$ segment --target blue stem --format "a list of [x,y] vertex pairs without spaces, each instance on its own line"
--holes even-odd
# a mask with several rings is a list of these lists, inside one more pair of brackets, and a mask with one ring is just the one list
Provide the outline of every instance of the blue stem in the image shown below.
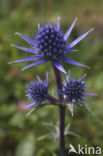
[[[59,140],[60,150],[60,156],[66,156],[65,143],[64,135],[65,123],[65,106],[61,106],[62,103],[64,99],[63,100],[63,95],[60,95],[58,94],[60,106],[59,107],[59,114],[60,128],[59,126],[60,130],[59,134],[60,138]],[[57,86],[58,89],[62,90],[62,81],[60,72],[54,65],[53,67],[55,75],[56,82]]]

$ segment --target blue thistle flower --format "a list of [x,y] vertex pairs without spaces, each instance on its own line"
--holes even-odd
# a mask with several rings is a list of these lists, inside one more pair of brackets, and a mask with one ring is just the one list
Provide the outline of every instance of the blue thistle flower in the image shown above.
[[46,98],[48,95],[48,83],[49,85],[48,80],[48,73],[46,76],[46,82],[44,82],[38,77],[37,76],[38,80],[37,81],[33,81],[27,84],[27,95],[32,101],[33,99],[33,103],[27,106],[28,108],[35,105],[36,106],[40,105]]
[[34,55],[34,56],[11,62],[10,63],[24,62],[31,61],[39,61],[28,65],[21,70],[24,70],[28,68],[42,64],[48,61],[51,61],[54,66],[61,71],[65,73],[65,71],[61,64],[61,61],[74,65],[79,66],[88,67],[78,62],[65,57],[66,54],[71,53],[76,51],[78,50],[73,50],[72,48],[88,35],[93,29],[90,30],[79,37],[69,44],[68,43],[68,39],[73,28],[76,22],[77,18],[75,19],[73,23],[64,35],[63,31],[61,30],[60,23],[60,16],[55,27],[53,24],[49,25],[47,24],[43,25],[43,24],[38,25],[38,30],[35,35],[33,35],[32,39],[20,33],[15,33],[17,34],[24,40],[29,44],[29,47],[27,48],[15,45],[11,45],[21,50],[23,50]]
[[58,90],[58,93],[61,95],[66,95],[68,100],[70,101],[71,105],[72,105],[74,99],[81,107],[83,105],[81,101],[89,103],[91,103],[91,102],[83,98],[86,98],[84,97],[96,96],[96,94],[86,94],[85,92],[88,87],[85,83],[84,78],[86,77],[86,73],[82,78],[78,79],[77,78],[75,79],[71,79],[71,74],[69,71],[69,75],[67,79],[67,77],[65,77],[65,85],[63,85],[64,89],[65,90]]

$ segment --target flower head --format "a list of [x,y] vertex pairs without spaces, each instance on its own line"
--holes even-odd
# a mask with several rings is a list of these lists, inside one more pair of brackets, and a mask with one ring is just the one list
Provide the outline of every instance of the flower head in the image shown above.
[[93,29],[90,30],[79,37],[71,43],[68,44],[68,39],[73,28],[76,22],[77,18],[75,19],[73,23],[67,31],[65,35],[63,32],[60,26],[60,16],[55,27],[53,24],[49,25],[47,24],[43,25],[43,24],[38,25],[38,29],[35,35],[31,38],[19,33],[15,33],[17,34],[29,44],[29,47],[27,48],[19,46],[13,45],[11,45],[21,50],[23,50],[29,53],[32,53],[34,56],[11,62],[12,63],[20,62],[35,61],[39,61],[31,64],[30,64],[23,68],[23,70],[27,69],[28,68],[42,64],[48,61],[51,61],[54,66],[61,71],[65,73],[65,71],[61,64],[61,61],[78,66],[88,67],[78,62],[65,57],[66,54],[71,53],[76,51],[78,50],[73,50],[72,48],[89,34]]
[[84,97],[95,96],[97,95],[95,94],[86,94],[85,92],[88,87],[85,83],[84,78],[86,77],[86,73],[82,78],[78,79],[77,78],[75,79],[71,79],[71,75],[69,71],[69,78],[66,77],[65,80],[65,85],[63,85],[64,89],[65,90],[58,90],[59,94],[64,95],[66,95],[71,104],[72,104],[73,100],[74,100],[80,105],[82,105],[82,102],[80,101],[88,102],[86,103],[91,103],[91,102],[85,99],[84,98]]
[[30,107],[34,105],[37,106],[41,104],[46,98],[48,95],[48,75],[47,73],[46,79],[46,83],[44,82],[38,77],[38,80],[37,81],[33,81],[27,84],[27,96],[34,101],[33,102],[33,103],[27,106]]

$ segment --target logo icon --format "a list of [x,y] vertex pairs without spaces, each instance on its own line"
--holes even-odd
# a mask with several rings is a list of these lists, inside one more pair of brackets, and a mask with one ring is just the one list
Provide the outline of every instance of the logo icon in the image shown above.
[[87,143],[84,147],[79,144],[78,143],[77,150],[75,148],[71,143],[69,146],[69,149],[68,154],[72,152],[78,154],[94,154],[98,155],[96,154],[100,155],[102,152],[102,151],[101,147],[91,147],[87,146]]
[[68,153],[72,152],[77,153],[77,152],[72,144],[70,144],[70,149]]

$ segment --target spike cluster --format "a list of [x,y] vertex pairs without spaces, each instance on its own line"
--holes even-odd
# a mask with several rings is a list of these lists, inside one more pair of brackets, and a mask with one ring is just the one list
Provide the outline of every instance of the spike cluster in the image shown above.
[[66,73],[65,70],[61,64],[61,61],[74,65],[79,66],[88,67],[78,62],[65,57],[66,54],[71,53],[76,51],[78,50],[73,50],[72,48],[76,45],[88,35],[93,29],[90,30],[79,37],[72,42],[68,44],[68,39],[76,22],[77,18],[74,21],[70,27],[64,35],[63,31],[61,30],[60,23],[60,19],[59,17],[56,26],[52,25],[54,24],[48,25],[49,24],[42,25],[38,25],[38,30],[35,35],[31,38],[19,33],[15,33],[17,34],[30,45],[27,47],[28,48],[15,45],[11,45],[19,49],[33,54],[33,56],[28,58],[26,58],[19,60],[11,62],[10,63],[24,62],[35,61],[39,61],[30,64],[23,68],[23,70],[27,69],[28,68],[42,64],[48,61],[51,61],[54,66],[59,70],[65,73]]
[[65,95],[69,98],[68,99],[72,105],[73,100],[74,100],[80,105],[82,105],[81,101],[87,102],[90,103],[88,100],[84,99],[84,97],[95,96],[97,95],[95,94],[85,94],[86,89],[88,88],[85,83],[83,79],[86,77],[86,73],[82,78],[78,79],[71,79],[71,75],[69,71],[69,78],[66,77],[65,81],[65,85],[63,85],[64,89],[65,90],[58,90],[59,94]]
[[40,50],[39,52],[41,56],[45,57],[46,58],[51,60],[55,60],[55,59],[63,57],[64,53],[64,52],[66,49],[66,44],[67,44],[63,37],[64,37],[64,35],[62,31],[57,29],[57,27],[52,24],[53,25],[49,25],[45,24],[47,25],[40,25],[38,29],[38,31],[35,37],[35,41],[37,45],[37,48],[41,49]]
[[48,95],[48,75],[47,77],[47,83],[44,83],[38,76],[38,80],[37,81],[33,81],[27,84],[27,96],[34,101],[33,102],[33,103],[28,106],[29,107],[33,106],[34,104],[35,106],[40,104],[45,100]]

